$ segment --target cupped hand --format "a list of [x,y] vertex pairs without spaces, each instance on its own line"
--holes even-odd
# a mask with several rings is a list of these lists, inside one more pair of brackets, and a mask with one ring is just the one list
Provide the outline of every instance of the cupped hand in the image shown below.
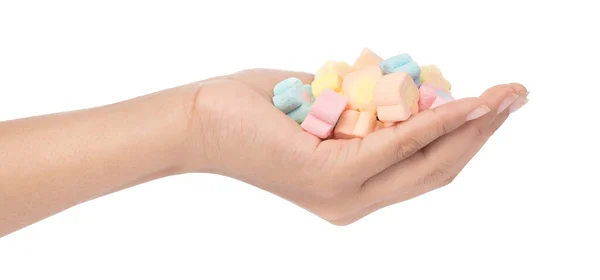
[[379,209],[420,195],[450,183],[508,117],[510,111],[516,110],[527,102],[527,90],[521,84],[502,84],[488,89],[479,97],[459,99],[436,108],[422,112],[399,124],[373,132],[362,139],[322,140],[306,132],[294,121],[272,105],[272,90],[275,84],[288,77],[298,77],[305,83],[311,83],[313,76],[305,73],[260,69],[254,69],[214,78],[198,83],[195,89],[195,99],[189,123],[185,164],[188,170],[194,172],[209,172],[228,176],[248,183],[273,193],[296,204],[336,225],[347,225]]

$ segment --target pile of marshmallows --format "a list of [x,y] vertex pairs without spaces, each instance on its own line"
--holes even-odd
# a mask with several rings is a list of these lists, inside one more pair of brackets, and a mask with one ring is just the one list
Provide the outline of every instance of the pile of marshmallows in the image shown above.
[[450,91],[452,85],[443,77],[439,68],[434,65],[420,66],[407,54],[400,54],[384,60],[369,49],[364,49],[352,66],[344,62],[328,61],[316,72],[312,84],[304,84],[300,79],[292,77],[279,82],[274,88],[273,104],[280,110],[301,125],[304,130],[322,139],[332,138],[339,139],[362,138],[374,131],[407,120],[413,115],[425,110],[436,107],[453,100]]

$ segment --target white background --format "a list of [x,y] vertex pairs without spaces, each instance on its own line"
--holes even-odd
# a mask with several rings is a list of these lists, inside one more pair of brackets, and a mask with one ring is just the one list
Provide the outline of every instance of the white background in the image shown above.
[[201,79],[254,67],[278,68],[314,72],[326,59],[353,61],[364,46],[385,57],[408,51],[419,64],[436,63],[453,85],[453,93],[459,97],[477,95],[493,84],[521,81],[530,91],[530,103],[513,115],[451,185],[406,202],[383,209],[350,226],[336,227],[269,193],[228,178],[194,174],[161,179],[74,207],[0,239],[0,279],[247,279],[491,279],[540,278],[600,279],[600,185],[598,181],[599,129],[598,11],[589,1],[411,1],[339,1],[217,1],[167,2],[162,3],[114,1],[2,1],[0,5],[0,120],[100,106]]

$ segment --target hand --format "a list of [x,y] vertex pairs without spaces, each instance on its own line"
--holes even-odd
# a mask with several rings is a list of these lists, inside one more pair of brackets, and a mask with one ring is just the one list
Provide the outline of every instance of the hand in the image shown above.
[[[519,84],[497,85],[484,92],[481,97],[460,99],[412,117],[407,121],[372,133],[363,139],[337,140],[321,140],[303,130],[298,124],[274,107],[271,100],[273,87],[277,82],[292,76],[300,78],[305,83],[312,81],[312,75],[304,73],[256,69],[210,79],[197,84],[195,100],[188,129],[188,148],[185,160],[187,170],[195,172],[211,172],[235,178],[264,189],[288,200],[337,225],[349,224],[379,209],[420,195],[450,183],[507,118],[510,110],[522,106],[526,101],[526,88]],[[511,107],[497,114],[499,108],[505,99],[514,102]],[[468,121],[468,117],[482,114],[480,118]]]

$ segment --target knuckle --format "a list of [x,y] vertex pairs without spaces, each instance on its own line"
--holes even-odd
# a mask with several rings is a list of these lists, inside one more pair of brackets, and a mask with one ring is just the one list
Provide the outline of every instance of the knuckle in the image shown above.
[[497,84],[499,85],[495,85],[489,88],[488,90],[501,91],[512,91],[513,89],[513,87],[509,84]]
[[517,93],[522,93],[527,91],[527,89],[522,84],[518,83],[510,83],[509,86]]
[[434,117],[433,116],[435,131],[436,135],[439,136],[444,135],[450,132],[451,130],[448,126],[448,124],[444,121],[445,119],[439,114],[441,114],[439,110],[443,110],[443,107],[438,107],[430,111]]
[[401,144],[397,146],[397,148],[395,152],[395,157],[398,161],[406,158],[412,155],[422,148],[422,144],[417,140],[413,138],[409,138]]
[[489,131],[488,133],[487,129],[481,126],[476,126],[474,132],[476,137],[480,137],[488,135]]
[[344,220],[344,218],[346,218],[348,213],[347,213],[340,208],[336,203],[327,203],[323,202],[318,205],[316,210],[315,213],[321,218],[331,223]]
[[340,226],[341,227],[350,225],[357,221],[356,219],[344,219],[342,220],[328,220],[329,223],[336,226]]
[[441,167],[436,168],[432,171],[428,173],[421,179],[420,186],[429,186],[438,185],[445,182],[448,178],[447,173],[447,168],[443,166],[439,166]]
[[317,202],[313,202],[312,207],[313,213],[332,224],[341,225],[346,225],[351,223],[356,220],[352,220],[353,213],[355,213],[361,209],[360,205],[351,201],[341,198],[335,198],[333,199],[318,199]]
[[451,176],[447,176],[443,181],[442,179],[440,187],[446,186],[451,184],[455,179],[457,176],[458,175],[453,175]]

